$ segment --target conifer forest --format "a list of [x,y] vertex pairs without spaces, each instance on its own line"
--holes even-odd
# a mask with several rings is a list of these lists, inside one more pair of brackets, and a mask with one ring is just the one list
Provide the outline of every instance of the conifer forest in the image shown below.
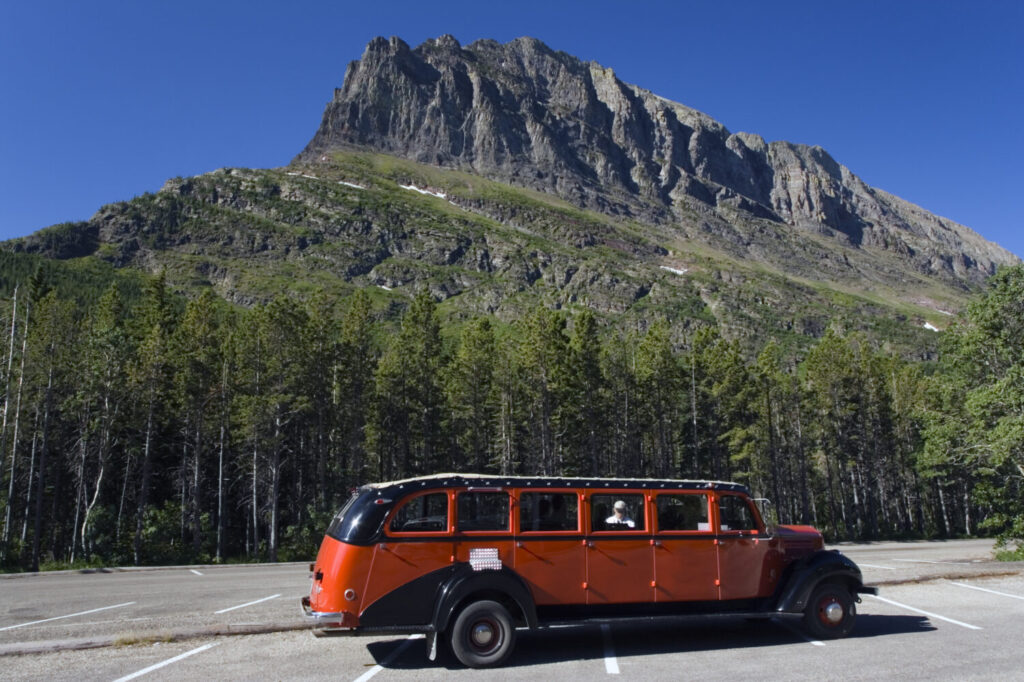
[[161,276],[149,279],[131,297],[116,283],[86,306],[48,286],[40,275],[20,281],[3,303],[0,440],[0,564],[5,570],[252,560],[311,560],[330,519],[356,485],[444,471],[508,474],[736,480],[772,501],[778,522],[814,524],[830,541],[996,535],[1014,544],[1024,537],[1024,265],[1001,269],[941,336],[939,357],[929,361],[905,360],[857,335],[830,330],[798,357],[769,341],[753,355],[709,326],[683,332],[669,319],[627,332],[605,324],[586,309],[557,311],[539,306],[515,323],[485,317],[442,324],[435,301],[422,291],[403,309],[386,316],[360,291],[341,299],[316,294],[303,301],[283,296],[248,309],[229,306],[208,291],[188,301],[171,293]]

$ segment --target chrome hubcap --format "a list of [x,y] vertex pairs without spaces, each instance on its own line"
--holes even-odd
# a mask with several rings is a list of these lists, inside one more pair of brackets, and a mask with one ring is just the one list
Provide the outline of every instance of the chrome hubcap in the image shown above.
[[486,647],[493,641],[495,634],[493,627],[487,623],[478,623],[473,626],[471,633],[471,637],[473,644],[479,647]]
[[831,602],[824,608],[823,613],[824,616],[827,621],[832,624],[837,624],[842,621],[844,615],[843,608],[838,602]]

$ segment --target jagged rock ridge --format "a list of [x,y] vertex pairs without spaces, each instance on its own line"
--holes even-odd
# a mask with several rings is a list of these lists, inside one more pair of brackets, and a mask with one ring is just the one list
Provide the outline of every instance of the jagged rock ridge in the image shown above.
[[692,223],[695,212],[713,230],[742,216],[835,236],[848,245],[891,252],[922,273],[959,281],[980,282],[1001,264],[1017,262],[1018,258],[963,226],[931,214],[888,193],[869,187],[821,148],[766,140],[752,133],[732,133],[709,116],[619,80],[611,70],[553,50],[533,38],[520,38],[505,44],[483,39],[464,47],[449,35],[412,48],[398,38],[371,40],[360,60],[350,63],[343,84],[327,107],[319,130],[297,160],[314,164],[336,148],[367,148],[429,164],[460,169],[558,195],[582,207],[664,223]]

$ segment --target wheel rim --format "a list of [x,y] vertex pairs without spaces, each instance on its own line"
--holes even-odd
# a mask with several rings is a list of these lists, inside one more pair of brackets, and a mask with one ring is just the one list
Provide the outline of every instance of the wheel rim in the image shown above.
[[819,602],[817,610],[820,622],[826,627],[832,628],[838,626],[842,621],[845,616],[845,609],[836,594],[827,594]]
[[468,644],[478,653],[485,654],[497,649],[500,645],[501,641],[501,632],[500,625],[494,620],[487,618],[482,618],[473,622],[467,633]]

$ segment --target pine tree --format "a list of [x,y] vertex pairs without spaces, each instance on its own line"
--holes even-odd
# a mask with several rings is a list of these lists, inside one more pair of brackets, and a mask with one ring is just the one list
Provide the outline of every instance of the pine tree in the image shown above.
[[474,471],[486,471],[495,459],[496,447],[500,441],[497,431],[499,407],[495,383],[496,342],[490,320],[486,318],[477,318],[464,327],[459,347],[445,373],[445,392],[448,407],[447,428],[453,440],[448,468],[455,472],[467,469]]
[[198,557],[203,549],[203,516],[206,509],[206,489],[210,466],[210,448],[215,439],[209,431],[218,424],[214,413],[218,406],[217,399],[221,365],[219,354],[222,344],[213,293],[208,288],[197,298],[189,302],[174,336],[175,391],[182,421],[181,446],[182,455],[181,488],[182,513],[187,517],[186,524],[191,536],[193,556]]
[[528,425],[527,460],[522,463],[526,475],[556,475],[562,471],[564,452],[564,415],[559,411],[567,385],[567,365],[568,351],[564,317],[539,305],[526,320],[518,350],[517,363],[522,373],[525,401],[521,415]]
[[440,379],[440,369],[443,365],[441,337],[435,304],[426,291],[420,291],[403,317],[400,332],[393,337],[379,363],[375,377],[374,407],[368,428],[370,445],[377,464],[378,475],[382,478],[394,475],[404,476],[436,472],[442,463],[444,437],[440,430],[443,413],[443,396]]
[[607,388],[601,368],[601,346],[596,319],[591,311],[585,310],[575,318],[568,345],[567,392],[563,409],[566,432],[566,446],[568,454],[562,473],[570,475],[597,475],[607,458],[605,445],[608,425]]
[[359,289],[348,301],[340,326],[339,361],[334,373],[333,404],[338,427],[337,452],[331,467],[337,474],[338,490],[332,489],[334,506],[340,503],[345,487],[366,482],[368,477],[366,454],[366,427],[373,388],[373,379],[377,361],[377,352],[374,340],[374,328],[369,297]]
[[133,547],[133,563],[138,566],[142,562],[144,521],[149,504],[154,463],[159,458],[160,438],[172,398],[172,358],[171,337],[175,322],[164,275],[162,274],[147,282],[141,305],[134,318],[138,321],[137,335],[140,339],[137,351],[129,367],[129,385],[142,427],[141,459]]

